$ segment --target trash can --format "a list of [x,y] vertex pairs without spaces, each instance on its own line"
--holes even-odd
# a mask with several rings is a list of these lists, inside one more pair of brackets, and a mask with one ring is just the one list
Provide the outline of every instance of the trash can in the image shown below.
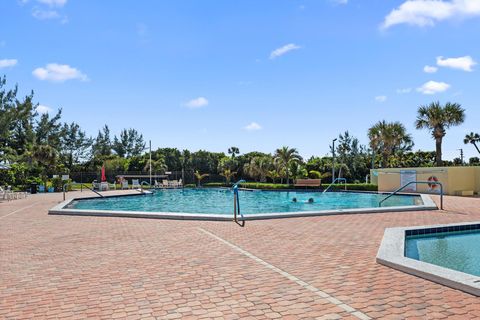
[[36,194],[37,192],[37,183],[31,183],[30,188],[30,193],[32,194]]

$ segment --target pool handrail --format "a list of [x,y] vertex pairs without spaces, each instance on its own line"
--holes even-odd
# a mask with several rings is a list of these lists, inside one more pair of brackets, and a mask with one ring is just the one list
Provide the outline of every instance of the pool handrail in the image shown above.
[[[247,182],[243,179],[233,184],[232,188],[234,195],[234,222],[238,224],[239,226],[243,227],[245,226],[245,222],[242,212],[241,214],[240,206],[238,189],[238,185],[242,183]],[[239,222],[238,218],[238,215],[240,215],[242,219]]]
[[[103,198],[104,196],[98,192],[86,185],[82,183],[80,183],[82,189],[83,187],[84,187],[95,193],[101,197]],[[84,190],[80,190],[82,191]],[[64,186],[65,188],[65,185]]]
[[347,179],[345,178],[335,178],[331,184],[323,191],[323,193],[327,192],[335,183],[335,182],[339,181],[343,181],[345,186],[345,190],[347,190],[347,185],[346,187],[347,181]]
[[391,197],[404,189],[408,186],[412,184],[422,184],[435,185],[439,185],[440,187],[440,209],[443,210],[443,198],[444,194],[443,189],[443,185],[441,182],[435,181],[411,181],[397,189],[391,193],[386,197],[379,202],[379,207],[381,207],[382,203]]

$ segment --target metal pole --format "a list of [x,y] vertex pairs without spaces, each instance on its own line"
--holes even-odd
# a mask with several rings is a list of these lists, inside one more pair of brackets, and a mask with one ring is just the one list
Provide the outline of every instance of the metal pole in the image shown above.
[[149,150],[150,148],[149,157],[149,167],[150,183],[150,188],[152,185],[152,155],[151,144],[151,140],[149,140]]
[[334,183],[335,179],[335,141],[337,141],[337,138],[334,138],[332,142],[332,183]]

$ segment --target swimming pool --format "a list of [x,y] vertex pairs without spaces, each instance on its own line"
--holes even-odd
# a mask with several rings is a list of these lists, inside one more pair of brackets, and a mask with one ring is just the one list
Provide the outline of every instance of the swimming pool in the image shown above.
[[[227,215],[231,216],[233,211],[233,192],[228,189],[171,189],[155,191],[152,195],[140,196],[128,196],[107,198],[83,199],[71,202],[66,208],[73,209],[134,211],[157,212],[196,213]],[[290,192],[268,191],[239,191],[239,196],[242,214],[246,216],[255,214],[333,210],[370,208],[379,206],[379,201],[383,199],[386,195],[372,193],[332,192],[325,193],[317,192]],[[399,195],[391,198],[384,203],[384,207],[403,206],[413,206],[422,203],[421,196]],[[307,201],[313,199],[312,204]]]
[[407,227],[391,228],[386,229],[377,256],[377,262],[395,269],[439,283],[480,297],[480,222],[442,225]]
[[477,276],[480,276],[480,225],[477,230],[463,230],[416,235],[406,235],[406,256],[413,259],[455,270]]
[[[150,194],[106,196],[102,198],[77,198],[64,201],[49,210],[49,214],[95,216],[135,217],[146,218],[204,220],[232,221],[233,216],[233,193],[231,189],[196,188],[190,189],[168,189],[158,190]],[[247,220],[280,218],[360,213],[392,212],[422,210],[437,210],[436,204],[426,195],[395,195],[379,206],[379,201],[385,198],[386,194],[351,192],[331,192],[327,193],[299,191],[281,191],[239,190],[241,213],[238,220]]]

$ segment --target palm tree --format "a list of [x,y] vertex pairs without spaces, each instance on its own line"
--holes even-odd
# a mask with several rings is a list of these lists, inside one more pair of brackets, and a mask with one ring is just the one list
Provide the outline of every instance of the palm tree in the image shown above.
[[228,153],[232,155],[230,156],[233,158],[235,158],[236,155],[240,153],[239,148],[234,146],[233,146],[228,149]]
[[35,145],[33,153],[33,158],[39,163],[42,168],[42,179],[44,182],[45,186],[47,185],[48,177],[50,173],[54,170],[57,160],[58,155],[56,150],[52,146],[48,145]]
[[195,176],[197,180],[198,186],[199,188],[201,185],[201,181],[205,178],[209,176],[209,174],[201,174],[197,169],[194,173]]
[[295,148],[290,148],[286,146],[284,146],[281,148],[276,150],[275,153],[275,161],[281,164],[285,170],[286,176],[287,184],[289,184],[289,167],[291,163],[298,162],[302,161],[302,159],[298,152]]
[[431,133],[436,142],[436,166],[442,166],[442,144],[443,138],[446,134],[446,130],[453,126],[459,125],[463,123],[465,118],[465,111],[460,104],[447,102],[443,107],[438,101],[419,107],[415,124],[417,129],[427,129],[431,130]]
[[464,143],[466,144],[470,143],[473,144],[479,154],[480,152],[480,150],[477,144],[478,143],[480,143],[480,134],[471,132],[471,133],[466,135],[464,139]]
[[225,177],[227,186],[229,183],[230,185],[231,178],[235,176],[236,174],[236,172],[231,170],[231,169],[226,168],[228,169],[223,169],[225,170],[221,173],[219,174],[224,177]]
[[382,156],[382,166],[387,168],[389,157],[397,152],[409,151],[413,148],[413,142],[411,137],[407,132],[405,126],[399,122],[387,122],[384,120],[378,122],[368,130],[368,136],[370,140],[370,147],[375,152],[379,152]]
[[272,166],[272,160],[270,156],[254,156],[249,163],[244,164],[244,170],[251,178],[257,179],[261,182],[265,182],[267,177],[268,173]]

